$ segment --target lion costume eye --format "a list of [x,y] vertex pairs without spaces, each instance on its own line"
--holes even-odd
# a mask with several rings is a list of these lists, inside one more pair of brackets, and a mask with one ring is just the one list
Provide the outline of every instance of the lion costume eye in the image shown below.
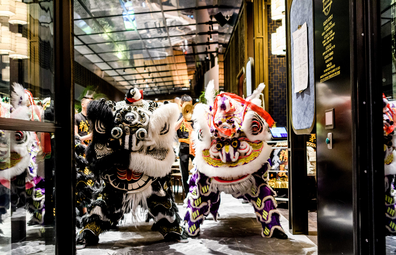
[[231,143],[231,146],[236,149],[237,148],[238,148],[240,143],[238,139],[233,139]]
[[147,136],[147,131],[145,129],[141,128],[139,129],[138,129],[136,133],[136,137],[140,140],[144,140]]
[[251,127],[252,135],[256,135],[260,134],[263,130],[263,124],[261,120],[262,119],[254,118],[253,117]]
[[122,136],[123,132],[123,130],[119,127],[114,127],[111,132],[112,137],[116,139],[118,139]]
[[218,141],[216,145],[216,148],[219,152],[223,147],[223,143],[219,141]]
[[24,132],[20,131],[16,131],[15,134],[15,139],[17,143],[23,143],[25,139],[25,135]]

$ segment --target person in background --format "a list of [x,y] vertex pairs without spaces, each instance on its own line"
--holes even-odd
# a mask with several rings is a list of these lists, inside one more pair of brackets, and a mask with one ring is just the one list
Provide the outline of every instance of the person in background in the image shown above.
[[81,101],[81,105],[82,109],[81,112],[75,115],[75,122],[74,127],[75,133],[75,137],[80,139],[81,143],[83,143],[86,145],[88,145],[91,139],[91,135],[89,131],[90,125],[88,120],[86,116],[87,112],[87,109],[89,102],[93,100],[93,94],[95,94],[91,91],[87,91],[87,92],[84,96]]
[[[81,105],[82,109],[81,112],[75,115],[75,121],[74,125],[76,154],[75,157],[76,162],[77,180],[83,180],[87,183],[89,179],[90,172],[86,165],[85,156],[85,149],[92,139],[92,135],[90,132],[90,122],[86,116],[89,103],[93,100],[94,92],[88,90],[85,94],[81,101]],[[77,194],[77,207],[79,210],[76,220],[77,220],[76,224],[80,227],[81,223],[80,218],[88,212],[86,207],[90,200],[90,196],[84,194],[85,187],[90,185],[81,185],[82,181],[77,181],[77,184],[81,184],[76,186]]]
[[[187,197],[189,190],[188,180],[189,174],[189,159],[193,160],[194,156],[191,154],[190,147],[190,133],[192,130],[192,120],[185,120],[182,113],[180,113],[179,119],[176,125],[177,136],[179,140],[179,149],[180,169],[182,177],[183,189]],[[192,100],[191,96],[185,94],[181,96],[180,109],[181,111],[184,104],[188,103],[192,104]]]

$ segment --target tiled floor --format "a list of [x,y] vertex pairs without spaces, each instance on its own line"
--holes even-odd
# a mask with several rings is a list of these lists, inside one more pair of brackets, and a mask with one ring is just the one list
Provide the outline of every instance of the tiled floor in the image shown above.
[[386,254],[388,255],[392,254],[396,254],[396,236],[387,236],[386,239]]
[[[114,230],[101,234],[98,246],[89,247],[77,251],[77,255],[100,255],[159,254],[192,254],[197,255],[214,254],[218,255],[245,254],[289,255],[312,254],[317,254],[316,237],[316,216],[310,212],[310,236],[301,235],[293,236],[288,232],[288,209],[279,208],[282,214],[281,223],[290,239],[282,240],[271,238],[261,238],[261,225],[257,222],[251,204],[245,204],[229,195],[223,195],[219,212],[220,216],[217,222],[210,218],[206,219],[201,228],[201,234],[195,238],[189,238],[186,243],[164,242],[162,235],[151,230],[152,221],[147,223],[142,220],[134,226],[128,214],[124,223]],[[11,245],[8,239],[3,238],[7,235],[7,224],[11,223],[6,221],[2,225],[3,233],[0,237],[0,254],[35,254],[45,255],[54,254],[53,229],[48,229],[44,231],[42,227],[27,227],[27,242],[13,244],[11,253]],[[177,197],[180,214],[183,218],[186,209],[182,205],[179,197]],[[142,219],[146,218],[142,215]]]
[[[286,254],[284,255],[316,254],[317,246],[306,236],[293,236],[288,233],[289,239],[285,240],[281,240],[273,238],[268,239],[261,237],[261,225],[257,222],[251,204],[243,204],[241,200],[234,199],[232,196],[222,194],[222,203],[219,211],[220,217],[217,222],[210,219],[206,219],[203,224],[201,230],[201,234],[196,238],[189,238],[187,243],[180,243],[164,242],[162,236],[158,233],[150,230],[152,223],[139,222],[135,228],[129,220],[116,231],[110,231],[101,235],[99,245],[83,249],[78,251],[77,255],[88,255],[109,254],[113,255],[146,254],[197,254],[201,255],[208,254],[222,254],[226,255],[233,254],[262,254],[275,255]],[[281,223],[284,229],[288,232],[288,223],[287,219],[282,216]],[[181,204],[179,205],[180,215],[184,215],[185,209]]]

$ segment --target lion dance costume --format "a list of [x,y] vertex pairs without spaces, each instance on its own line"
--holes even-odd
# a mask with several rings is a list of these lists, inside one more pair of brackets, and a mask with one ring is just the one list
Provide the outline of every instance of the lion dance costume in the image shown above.
[[280,214],[276,208],[275,193],[267,183],[267,170],[269,166],[268,159],[272,148],[265,142],[271,138],[269,129],[274,122],[270,115],[258,106],[261,102],[259,96],[264,87],[264,83],[246,100],[234,94],[228,93],[221,93],[215,96],[213,83],[209,83],[205,95],[208,104],[199,104],[195,107],[193,115],[194,125],[193,141],[196,147],[195,170],[189,181],[189,189],[187,209],[185,217],[185,229],[190,236],[196,236],[205,217],[211,213],[216,221],[220,204],[220,193],[224,192],[238,198],[242,198],[251,202],[253,206],[258,220],[262,226],[262,237],[288,238],[280,224],[279,218]]
[[175,137],[175,126],[178,115],[178,107],[174,104],[160,104],[143,100],[143,93],[135,88],[129,90],[124,101],[116,103],[104,99],[90,102],[86,115],[93,125],[93,138],[86,151],[86,157],[91,171],[105,181],[105,187],[99,199],[92,202],[88,207],[88,213],[82,219],[83,228],[78,234],[77,243],[81,245],[92,245],[98,242],[100,234],[116,224],[125,214],[130,212],[135,216],[138,205],[147,210],[149,215],[155,222],[152,229],[160,232],[167,240],[176,240],[181,239],[182,228],[180,226],[181,219],[173,197],[169,176],[175,157],[172,145]]
[[[12,213],[18,208],[25,207],[31,214],[31,218],[28,224],[30,225],[43,224],[45,212],[45,182],[44,177],[39,175],[36,159],[40,151],[40,146],[39,141],[35,132],[25,131],[8,131],[0,130],[0,223],[2,222],[2,218],[11,207]],[[25,120],[31,120],[33,112],[31,107],[28,104],[30,92],[26,91],[19,83],[14,83],[11,95],[11,104],[0,102],[1,117]]]

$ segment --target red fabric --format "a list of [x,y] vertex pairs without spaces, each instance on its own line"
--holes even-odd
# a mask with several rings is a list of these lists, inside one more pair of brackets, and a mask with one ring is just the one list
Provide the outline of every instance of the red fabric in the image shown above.
[[[215,116],[217,111],[217,106],[218,98],[223,96],[227,96],[244,105],[254,111],[262,117],[266,121],[269,126],[269,127],[273,127],[274,121],[268,112],[267,112],[262,108],[251,102],[246,100],[239,96],[231,93],[224,92],[216,96],[216,100],[215,100],[213,108],[214,112],[213,116]],[[218,128],[216,123],[214,123],[214,117],[213,120],[213,125],[217,128]],[[231,132],[231,130],[228,131]]]
[[48,155],[46,154],[51,153],[51,137],[50,133],[41,133],[41,147],[44,154],[44,155]]

